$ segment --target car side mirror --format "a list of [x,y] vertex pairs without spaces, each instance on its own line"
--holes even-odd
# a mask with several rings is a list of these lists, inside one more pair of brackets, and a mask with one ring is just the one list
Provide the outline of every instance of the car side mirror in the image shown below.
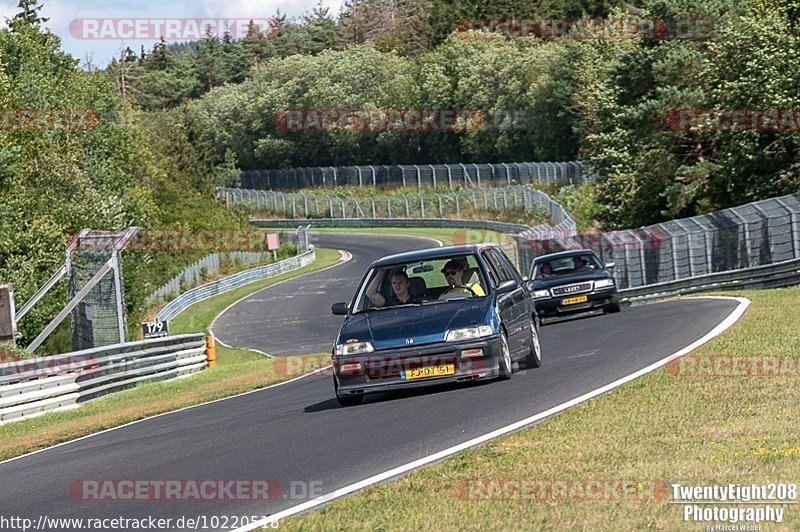
[[615,266],[615,262],[608,262],[610,263],[605,263],[605,268],[608,270],[613,270]]
[[496,289],[498,294],[503,294],[511,292],[515,290],[518,286],[515,280],[507,280],[500,282]]
[[344,302],[337,302],[332,305],[331,310],[332,314],[337,315],[347,315],[348,311],[348,303]]

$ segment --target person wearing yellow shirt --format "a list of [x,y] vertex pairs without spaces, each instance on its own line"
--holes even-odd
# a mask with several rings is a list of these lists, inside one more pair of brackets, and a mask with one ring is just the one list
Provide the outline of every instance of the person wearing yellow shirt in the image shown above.
[[454,294],[469,294],[478,297],[485,296],[485,293],[479,283],[464,283],[463,278],[466,269],[464,261],[459,261],[455,259],[450,259],[441,270],[449,286],[447,290],[440,296],[440,299],[447,299],[454,296]]

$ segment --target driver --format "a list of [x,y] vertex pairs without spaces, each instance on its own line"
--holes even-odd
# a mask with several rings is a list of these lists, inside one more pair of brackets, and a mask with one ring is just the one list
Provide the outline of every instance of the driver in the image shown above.
[[449,294],[460,293],[464,293],[480,297],[485,296],[485,293],[479,283],[464,284],[463,278],[466,268],[466,261],[462,260],[450,259],[444,266],[441,271],[445,278],[449,286],[440,297],[440,299],[446,298]]
[[388,297],[385,297],[377,290],[386,272],[386,269],[381,269],[367,288],[367,296],[375,306],[380,307],[414,303],[412,304],[420,303],[420,300],[409,293],[410,283],[409,277],[405,271],[399,270],[394,271],[391,278],[392,292]]

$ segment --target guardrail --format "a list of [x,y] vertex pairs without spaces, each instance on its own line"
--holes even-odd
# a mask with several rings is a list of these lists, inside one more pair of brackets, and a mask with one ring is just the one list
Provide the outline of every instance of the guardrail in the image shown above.
[[778,263],[744,269],[708,274],[686,279],[621,290],[619,292],[621,301],[632,303],[705,291],[725,289],[756,289],[784,287],[800,283],[800,259],[796,259]]
[[207,365],[205,338],[203,334],[186,334],[108,346],[58,355],[23,360],[0,364],[0,424],[51,411],[77,407],[81,403],[101,396],[130,388],[140,383],[181,377],[204,369]]
[[215,273],[221,268],[222,260],[227,257],[230,260],[239,260],[246,264],[255,264],[261,262],[265,257],[267,252],[218,252],[207,256],[190,265],[147,297],[147,301],[149,302],[158,298],[164,298],[168,296],[177,296],[180,292],[182,284],[191,285],[196,283],[202,279],[204,274],[206,275]]
[[216,295],[239,287],[251,282],[274,276],[306,266],[315,260],[315,250],[311,250],[296,256],[271,264],[246,270],[197,287],[187,291],[168,303],[157,315],[157,319],[163,321],[170,320],[190,306],[198,302]]

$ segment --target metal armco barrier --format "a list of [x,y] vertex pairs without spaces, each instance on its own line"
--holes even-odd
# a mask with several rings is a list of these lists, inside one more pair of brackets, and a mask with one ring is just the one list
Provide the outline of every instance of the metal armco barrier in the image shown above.
[[315,260],[315,252],[313,249],[304,253],[279,262],[260,267],[249,269],[215,281],[196,287],[182,294],[167,304],[157,315],[157,320],[164,321],[172,319],[190,306],[198,302],[214,296],[223,292],[237,288],[251,282],[274,276],[306,266]]
[[655,299],[683,295],[712,290],[733,289],[754,289],[773,288],[789,286],[800,283],[800,258],[775,264],[744,269],[709,274],[687,279],[656,284],[643,287],[620,290],[620,297],[622,301],[633,303]]
[[108,346],[58,355],[21,360],[0,364],[0,424],[50,411],[77,407],[84,401],[133,387],[140,383],[177,378],[202,370],[207,366],[206,341],[203,334],[187,334]]

